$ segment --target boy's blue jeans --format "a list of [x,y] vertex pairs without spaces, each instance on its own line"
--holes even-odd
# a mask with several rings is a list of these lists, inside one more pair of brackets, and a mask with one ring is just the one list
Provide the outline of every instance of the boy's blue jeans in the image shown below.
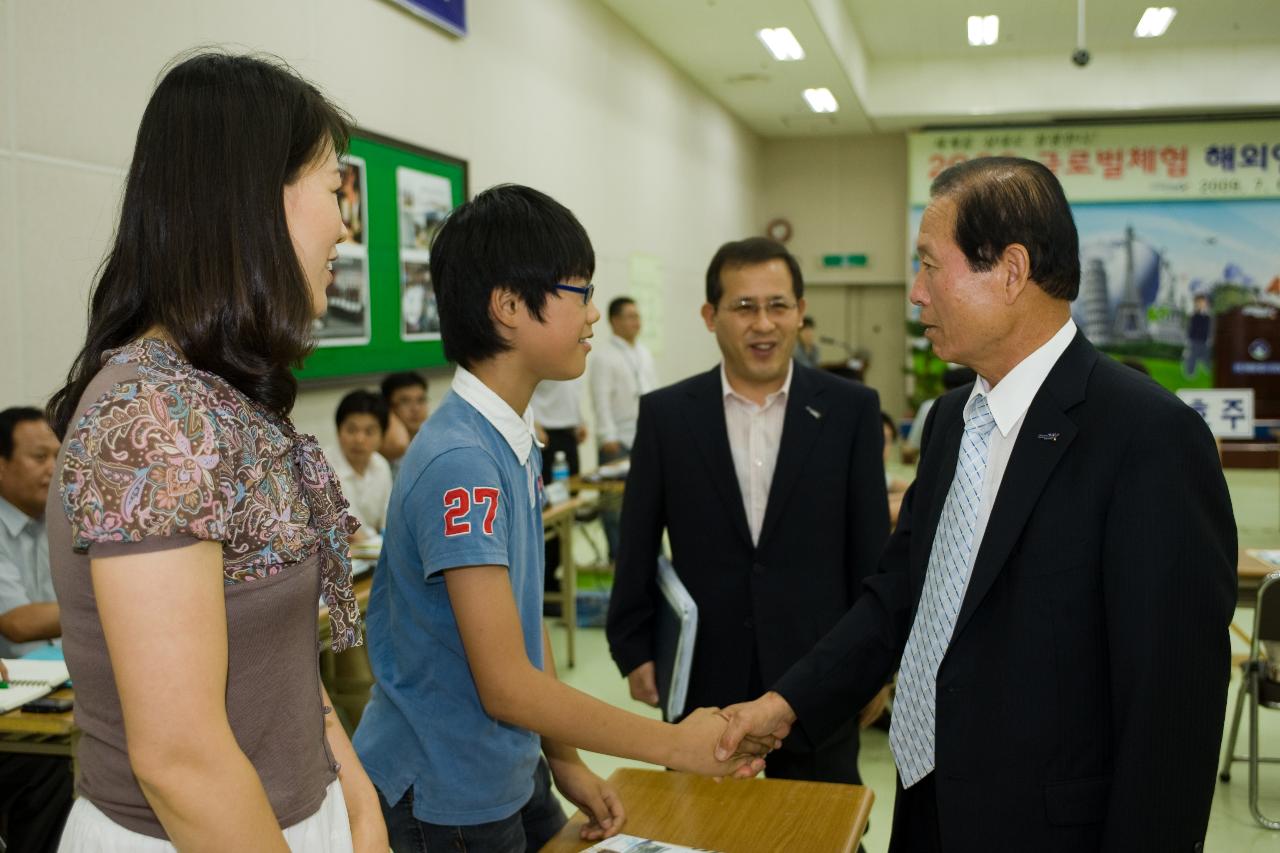
[[413,816],[413,787],[409,788],[400,801],[392,807],[379,792],[379,798],[393,853],[535,853],[551,839],[568,820],[552,789],[549,771],[545,759],[540,759],[534,777],[534,791],[528,802],[517,812],[504,820],[468,826],[448,826],[424,823]]

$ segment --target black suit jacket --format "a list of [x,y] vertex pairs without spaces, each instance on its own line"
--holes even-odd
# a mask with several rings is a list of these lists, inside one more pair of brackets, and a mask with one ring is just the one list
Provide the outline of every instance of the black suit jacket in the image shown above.
[[[1017,437],[937,681],[936,785],[944,849],[950,853],[1002,850],[1191,853],[1204,836],[1212,797],[1230,665],[1227,631],[1235,603],[1236,532],[1230,501],[1211,434],[1199,416],[1147,377],[1102,356],[1078,334],[1036,394]],[[845,709],[869,698],[899,662],[916,611],[943,502],[954,474],[969,387],[941,397],[928,418],[920,467],[880,566],[855,607],[825,639],[774,686],[798,714],[799,736],[815,738],[840,723]]]
[[[792,375],[779,451],[758,547],[753,545],[729,446],[719,368],[643,396],[622,509],[620,548],[607,628],[612,655],[624,674],[653,658],[653,623],[660,596],[655,579],[663,529],[669,534],[673,565],[699,607],[699,626],[686,709],[752,699],[749,678],[757,660],[762,684],[771,684],[824,635],[852,605],[865,577],[873,571],[889,532],[878,395],[867,387],[797,364]],[[857,706],[844,711],[845,722],[855,718]]]

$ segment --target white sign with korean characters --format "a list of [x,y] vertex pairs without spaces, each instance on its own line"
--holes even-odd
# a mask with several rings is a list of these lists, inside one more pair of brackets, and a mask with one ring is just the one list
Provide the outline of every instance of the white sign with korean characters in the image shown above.
[[1176,392],[1178,397],[1204,418],[1216,438],[1254,438],[1254,390],[1250,388],[1239,389],[1180,389]]

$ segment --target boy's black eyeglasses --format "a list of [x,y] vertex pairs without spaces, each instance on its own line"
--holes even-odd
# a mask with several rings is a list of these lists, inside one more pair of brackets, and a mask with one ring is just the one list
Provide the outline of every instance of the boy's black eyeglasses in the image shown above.
[[592,282],[583,287],[559,283],[554,285],[555,289],[578,293],[583,295],[583,305],[589,304],[593,296],[595,287]]

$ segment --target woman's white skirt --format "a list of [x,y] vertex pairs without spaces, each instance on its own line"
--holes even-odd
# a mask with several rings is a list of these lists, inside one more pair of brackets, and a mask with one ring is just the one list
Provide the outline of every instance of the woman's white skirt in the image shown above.
[[[84,797],[77,799],[70,813],[60,842],[59,853],[176,853],[176,848],[168,841],[136,833],[115,823]],[[340,783],[336,780],[328,786],[324,800],[316,813],[302,821],[283,830],[286,842],[294,853],[352,853],[353,848],[349,821]]]

